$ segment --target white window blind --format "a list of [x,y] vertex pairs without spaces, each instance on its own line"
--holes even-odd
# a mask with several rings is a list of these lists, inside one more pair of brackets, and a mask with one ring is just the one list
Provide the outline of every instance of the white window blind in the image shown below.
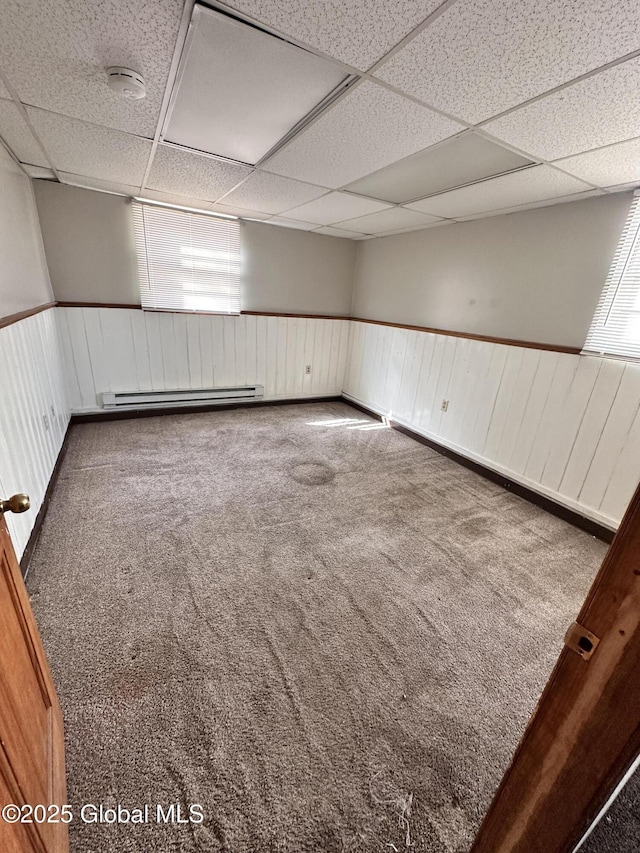
[[600,355],[640,361],[640,195],[635,195],[620,239],[582,353]]
[[226,220],[192,212],[147,204],[133,201],[132,204],[142,307],[146,309],[233,314],[240,313],[240,226],[237,220]]

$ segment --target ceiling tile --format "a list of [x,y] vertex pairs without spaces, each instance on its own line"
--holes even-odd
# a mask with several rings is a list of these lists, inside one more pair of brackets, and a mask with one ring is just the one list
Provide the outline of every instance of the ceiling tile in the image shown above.
[[75,186],[79,186],[84,188],[100,190],[124,195],[133,196],[139,195],[139,186],[130,185],[87,177],[62,171],[57,174],[59,174],[61,182]]
[[349,185],[347,189],[372,197],[396,203],[404,203],[485,178],[517,169],[533,162],[475,133],[464,132],[445,141],[390,165]]
[[635,0],[509,0],[458,0],[376,72],[376,76],[442,110],[472,123],[484,120],[637,49],[640,24],[640,4]]
[[276,216],[266,220],[266,224],[276,225],[290,228],[298,230],[313,231],[316,227],[316,223],[305,222],[284,217]]
[[45,156],[24,119],[19,109],[12,101],[0,100],[0,136],[21,162],[45,167],[49,165]]
[[400,234],[404,234],[416,231],[422,231],[446,225],[455,225],[456,223],[449,220],[442,219],[431,223],[391,230],[376,234],[376,236],[382,237],[389,236],[394,236]]
[[49,112],[27,107],[28,116],[54,165],[58,169],[76,174],[139,186],[143,178],[151,149],[151,143],[147,140],[117,131],[107,129]]
[[636,138],[621,143],[557,161],[558,167],[580,178],[602,187],[607,187],[640,181],[640,138]]
[[327,225],[347,219],[383,210],[390,206],[385,203],[342,192],[331,192],[324,196],[287,212],[290,218],[297,218],[307,221],[314,222],[318,225]]
[[540,165],[447,192],[407,205],[412,209],[448,218],[456,218],[544,200],[580,192],[589,189],[583,182],[562,173],[548,166]]
[[[0,6],[0,54],[4,66],[10,70],[10,81],[23,102],[131,133],[151,137],[155,132],[183,9],[183,0],[129,0],[125,3],[110,0],[88,3],[83,0],[4,0]],[[107,87],[106,67],[114,65],[129,67],[145,76],[148,96],[140,101],[128,101],[119,97]]]
[[242,218],[265,220],[270,218],[270,214],[245,209],[218,203],[208,204],[210,210]]
[[182,194],[165,192],[144,188],[139,194],[146,199],[197,209],[207,210],[211,208],[211,203],[207,200]]
[[434,217],[403,208],[392,208],[384,211],[356,218],[340,223],[342,229],[371,234],[380,234],[384,232],[401,229],[405,227],[418,226],[427,227],[436,221]]
[[355,239],[356,236],[359,236],[359,233],[354,232],[330,226],[323,226],[315,229],[314,233],[317,233],[329,236],[333,236],[351,239]]
[[277,214],[323,195],[328,191],[324,188],[301,182],[277,175],[264,172],[255,172],[240,186],[225,197],[224,201],[246,209],[258,211],[266,213]]
[[631,138],[640,135],[640,58],[621,64],[577,83],[485,125],[484,130],[515,146],[548,160],[553,160]]
[[363,71],[369,68],[441,4],[442,0],[375,0],[317,0],[311,3],[294,0],[227,0],[230,6],[277,30]]
[[603,190],[595,189],[583,192],[575,193],[565,196],[556,197],[526,204],[517,205],[510,207],[464,216],[460,216],[456,221],[462,222],[495,216],[521,212],[566,203],[571,203],[596,196],[601,196],[606,194]]
[[203,6],[195,6],[187,43],[183,54],[164,138],[192,149],[227,157],[242,162],[255,164],[346,79],[348,72],[342,66],[247,24]]
[[370,81],[366,81],[355,87],[319,119],[266,162],[266,170],[319,185],[337,188],[461,131],[461,126],[413,102]]
[[251,173],[250,167],[218,160],[213,158],[160,144],[156,151],[148,181],[149,188],[198,197],[210,201],[215,201],[230,190]]

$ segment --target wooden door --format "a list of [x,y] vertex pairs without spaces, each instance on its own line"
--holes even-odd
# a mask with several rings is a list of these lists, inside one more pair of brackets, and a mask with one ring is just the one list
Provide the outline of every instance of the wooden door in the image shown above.
[[640,751],[640,486],[635,494],[574,625],[567,634],[566,643],[528,727],[497,792],[470,853],[571,853]]
[[13,816],[11,808],[6,820],[0,817],[0,852],[5,853],[68,853],[67,816],[57,810],[66,803],[63,730],[61,710],[17,560],[2,513],[13,506],[18,511],[28,507],[28,498],[16,496],[9,501],[0,502],[0,809],[12,803],[21,808],[21,821],[12,823]]

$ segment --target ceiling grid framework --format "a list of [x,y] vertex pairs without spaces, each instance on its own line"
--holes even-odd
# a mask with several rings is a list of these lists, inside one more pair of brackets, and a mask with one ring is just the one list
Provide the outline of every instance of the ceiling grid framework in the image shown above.
[[464,0],[452,6],[376,72],[377,76],[430,104],[476,124],[638,49],[638,32],[640,28],[640,5],[634,0],[603,0],[596,4],[588,0],[504,0],[499,5],[493,0]]
[[[326,69],[328,85],[343,81],[331,98],[297,122],[294,109],[278,132],[294,127],[256,166],[242,161],[242,143],[235,157],[170,144],[170,106],[179,103],[186,132],[206,114],[207,90],[190,92],[195,109],[179,85],[186,58],[183,50],[194,7],[193,0],[101,0],[88,7],[84,0],[5,0],[0,9],[0,137],[27,174],[100,191],[135,196],[352,240],[392,234],[579,199],[640,185],[640,5],[634,0],[527,0],[431,0],[366,3],[362,0],[213,0],[205,18],[240,33],[251,25],[260,44],[273,47],[278,73],[286,69],[286,56],[300,57],[305,68]],[[126,65],[145,76],[148,96],[139,102],[120,99],[105,85],[108,65]],[[264,121],[269,109],[257,110],[254,131],[265,139]],[[238,99],[231,73],[222,95]],[[225,119],[225,97],[216,101],[215,120]],[[196,145],[212,148],[207,133],[193,134]],[[250,145],[251,121],[240,133]]]
[[465,126],[453,122],[424,107],[420,107],[402,97],[367,80],[355,87],[331,109],[264,164],[265,169],[292,177],[338,188],[463,130]]
[[488,133],[517,147],[533,147],[544,160],[552,161],[585,151],[601,147],[640,135],[640,58],[636,58],[599,73],[487,123],[482,126]]
[[229,203],[245,209],[252,209],[258,212],[276,214],[317,198],[327,192],[326,188],[265,172],[253,172],[235,189],[221,199],[225,203]]
[[276,30],[362,71],[366,71],[385,55],[434,12],[441,4],[442,0],[373,0],[358,2],[347,0],[318,0],[318,2],[302,3],[297,0],[230,0],[226,6],[244,13]]
[[152,142],[143,138],[32,107],[26,106],[27,115],[55,166],[59,170],[111,181],[135,185],[141,183]]

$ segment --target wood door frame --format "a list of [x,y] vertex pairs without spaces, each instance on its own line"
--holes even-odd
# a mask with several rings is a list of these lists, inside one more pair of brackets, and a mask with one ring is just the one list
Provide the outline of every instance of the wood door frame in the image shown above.
[[579,613],[577,623],[600,640],[588,661],[565,645],[526,730],[486,814],[470,853],[571,853],[593,823],[614,790],[640,752],[640,678],[636,677],[640,663],[640,485],[633,497],[617,533]]
[[[67,803],[63,724],[62,713],[51,673],[27,592],[4,517],[0,513],[0,549],[6,558],[1,561],[0,570],[5,580],[13,609],[44,705],[48,710],[49,750],[47,757],[47,785],[49,800],[42,805],[48,806],[54,804],[61,806]],[[69,853],[68,827],[65,823],[39,824],[35,822],[28,824],[0,824],[0,835],[7,835],[7,849],[11,851],[32,849],[52,853]],[[0,739],[0,787],[11,802],[20,806],[27,804],[35,807],[36,803],[27,803],[21,785],[21,780],[4,745]],[[17,835],[29,840],[30,847],[18,846]],[[3,721],[9,726],[13,721],[7,716]],[[47,830],[47,841],[42,835]],[[4,654],[11,650],[3,649]]]

